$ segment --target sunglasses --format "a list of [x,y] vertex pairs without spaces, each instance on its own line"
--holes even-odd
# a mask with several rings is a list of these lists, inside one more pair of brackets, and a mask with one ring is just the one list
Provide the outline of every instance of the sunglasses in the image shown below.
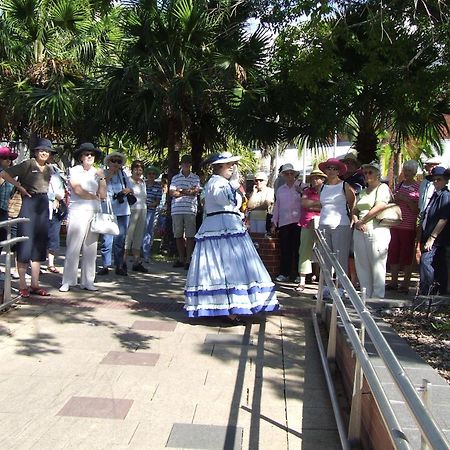
[[339,168],[334,166],[328,166],[324,169],[327,170],[339,170]]
[[295,175],[295,172],[291,171],[286,171],[282,173],[285,175]]
[[439,182],[443,181],[447,182],[447,179],[442,177],[434,177],[432,181],[435,182],[435,181]]
[[370,175],[374,173],[374,171],[370,170],[366,170],[362,172],[364,173],[362,174],[366,175],[368,174]]
[[14,158],[10,157],[0,157],[1,160],[14,160]]
[[109,160],[111,163],[122,164],[122,160],[120,159],[116,159],[112,158]]
[[263,179],[255,179],[255,182],[262,182],[266,180]]
[[82,156],[90,156],[95,157],[95,153],[91,152],[83,152]]

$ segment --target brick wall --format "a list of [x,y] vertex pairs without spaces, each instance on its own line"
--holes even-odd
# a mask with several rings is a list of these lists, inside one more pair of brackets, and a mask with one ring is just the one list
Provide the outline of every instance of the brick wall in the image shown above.
[[266,237],[264,234],[250,233],[251,238],[254,243],[261,258],[267,270],[272,277],[278,276],[279,272],[279,265],[280,261],[279,252],[279,239],[276,237]]

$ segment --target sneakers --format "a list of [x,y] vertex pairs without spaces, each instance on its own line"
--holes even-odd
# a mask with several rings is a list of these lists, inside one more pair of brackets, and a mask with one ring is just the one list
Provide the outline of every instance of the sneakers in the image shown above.
[[281,274],[279,275],[275,278],[275,281],[280,282],[285,282],[289,281],[289,277],[287,276],[285,276]]
[[143,266],[141,262],[140,262],[136,264],[133,264],[132,269],[133,271],[143,273],[148,273],[148,269]]
[[104,275],[108,275],[109,271],[109,268],[108,267],[104,267],[102,268],[97,271],[97,275],[104,276]]
[[69,284],[63,284],[59,289],[60,292],[68,292],[70,288]]
[[82,289],[90,291],[97,291],[100,289],[93,285],[81,285],[80,283],[80,289]]
[[175,268],[180,268],[185,266],[185,263],[182,262],[178,260],[171,266]]

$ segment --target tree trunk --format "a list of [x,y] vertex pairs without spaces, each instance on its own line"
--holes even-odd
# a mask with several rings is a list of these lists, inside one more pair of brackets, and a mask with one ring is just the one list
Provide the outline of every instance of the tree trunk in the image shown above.
[[181,144],[182,144],[181,138],[182,134],[181,125],[181,120],[177,117],[172,117],[169,119],[168,130],[168,139],[167,143],[168,151],[168,179],[169,185],[172,178],[175,174],[179,172],[179,164]]
[[354,143],[354,148],[357,150],[358,158],[363,164],[368,163],[372,161],[377,159],[377,151],[378,139],[374,129],[371,125],[368,127],[359,129],[358,134]]
[[[180,151],[182,143],[181,139],[182,133],[180,117],[172,117],[169,119],[168,130],[168,138],[167,142],[168,152],[168,185],[170,186],[172,177],[179,172],[179,161]],[[168,219],[166,222],[165,242],[162,243],[167,249],[170,256],[177,255],[176,243],[173,234],[171,216],[171,199],[169,195],[167,197],[167,215]]]
[[192,165],[192,171],[198,175],[199,175],[202,180],[203,176],[203,168],[201,167],[201,163],[203,158],[204,146],[204,140],[199,131],[195,131],[190,134],[191,147]]

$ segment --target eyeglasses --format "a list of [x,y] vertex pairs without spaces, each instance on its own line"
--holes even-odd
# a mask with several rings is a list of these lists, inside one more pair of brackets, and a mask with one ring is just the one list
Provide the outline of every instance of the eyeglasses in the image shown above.
[[122,160],[120,159],[116,159],[112,158],[109,160],[111,163],[122,164]]
[[363,171],[363,174],[366,175],[370,175],[374,173],[374,171],[370,170],[367,170]]
[[262,182],[266,180],[263,179],[255,179],[255,182]]
[[339,168],[334,166],[328,166],[324,169],[327,170],[339,170]]

